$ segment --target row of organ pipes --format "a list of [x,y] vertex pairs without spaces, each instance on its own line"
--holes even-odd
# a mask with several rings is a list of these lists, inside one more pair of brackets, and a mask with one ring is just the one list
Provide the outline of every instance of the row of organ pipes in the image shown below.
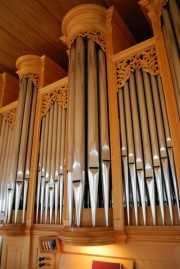
[[[109,128],[107,76],[106,67],[106,54],[101,46],[90,38],[78,36],[70,47],[69,54],[69,78],[68,109],[64,108],[57,102],[52,103],[50,108],[41,118],[41,127],[37,170],[35,212],[35,223],[39,223],[63,225],[64,193],[67,192],[68,202],[69,226],[81,226],[81,215],[84,207],[90,207],[91,212],[92,226],[96,227],[97,207],[104,207],[105,226],[109,226],[109,207],[113,205],[111,170],[110,145]],[[179,192],[176,175],[171,137],[165,103],[162,83],[160,74],[151,74],[138,67],[132,73],[130,77],[123,86],[118,88],[117,101],[119,109],[119,121],[121,152],[124,204],[126,211],[128,225],[132,225],[130,210],[134,209],[135,225],[139,225],[139,207],[142,207],[143,225],[148,225],[147,214],[147,206],[150,206],[153,225],[157,225],[157,205],[159,205],[162,224],[166,225],[165,206],[168,207],[171,225],[174,225],[173,204],[176,204],[178,218],[180,222]],[[0,141],[0,221],[4,223],[17,222],[24,223],[27,204],[28,189],[30,177],[30,168],[35,114],[38,90],[36,84],[31,78],[24,76],[20,82],[20,90],[16,114],[15,126],[12,128],[4,118],[2,123]],[[177,103],[179,108],[179,81],[178,76],[180,68],[179,57],[179,22],[177,2],[169,0],[168,8],[163,10],[162,15],[163,31],[167,47]],[[21,219],[17,216],[22,210]],[[174,48],[170,50],[170,43]],[[64,183],[66,179],[67,190]]]
[[46,115],[42,116],[42,124],[40,140],[40,149],[38,167],[37,189],[36,198],[36,223],[49,223],[62,224],[63,201],[64,185],[64,164],[65,142],[65,135],[66,109],[64,108],[56,102],[50,107],[50,108]]
[[130,212],[130,207],[134,207],[135,222],[138,226],[138,207],[141,206],[144,226],[147,222],[146,211],[146,206],[150,205],[153,223],[155,226],[157,222],[156,217],[156,205],[159,205],[163,226],[165,223],[165,218],[164,205],[168,205],[171,224],[173,225],[173,210],[172,206],[175,202],[177,206],[177,213],[180,221],[179,193],[174,162],[172,144],[163,92],[163,88],[160,75],[153,75],[140,69],[136,69],[123,87],[119,88],[118,93],[121,137],[121,146],[124,188],[124,200],[127,211],[127,224],[131,225]]
[[37,88],[31,79],[27,77],[23,77],[20,83],[20,87],[18,103],[16,111],[16,121],[15,125],[13,129],[12,128],[5,119],[3,119],[1,133],[0,151],[1,159],[0,167],[1,169],[0,209],[1,211],[1,222],[10,223],[12,214],[12,209],[14,209],[14,222],[17,223],[19,209],[23,210],[22,211],[21,222],[24,223],[25,217],[28,189],[30,174],[31,155],[34,124],[35,114],[37,95]]

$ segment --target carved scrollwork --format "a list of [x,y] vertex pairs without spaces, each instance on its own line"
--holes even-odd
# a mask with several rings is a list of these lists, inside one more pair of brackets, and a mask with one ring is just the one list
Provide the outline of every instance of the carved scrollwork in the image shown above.
[[38,74],[28,73],[27,74],[23,74],[21,78],[22,80],[23,77],[27,77],[28,79],[32,80],[33,83],[37,88],[38,86],[39,75]]
[[67,46],[70,48],[74,41],[78,36],[82,37],[86,37],[90,39],[91,39],[98,44],[99,44],[103,51],[107,50],[106,49],[106,47],[105,36],[101,33],[93,29],[87,29],[86,31],[82,31],[73,36],[71,39],[67,39]]
[[16,113],[16,108],[12,109],[3,113],[3,117],[6,122],[7,122],[10,127],[11,128],[13,129],[15,125]]
[[45,116],[49,109],[50,109],[51,105],[55,103],[56,102],[61,106],[64,108],[67,108],[67,90],[68,86],[66,85],[64,86],[63,86],[58,89],[56,89],[53,91],[43,95],[42,104],[42,117]]
[[134,72],[135,69],[141,69],[142,67],[142,70],[148,72],[153,75],[155,75],[159,74],[159,69],[157,59],[156,51],[154,47],[149,48],[151,49],[146,50],[135,55],[133,55],[129,58],[122,61],[117,62],[116,68],[117,74],[117,78],[118,88],[119,88],[123,87],[125,83],[130,77],[132,72]]

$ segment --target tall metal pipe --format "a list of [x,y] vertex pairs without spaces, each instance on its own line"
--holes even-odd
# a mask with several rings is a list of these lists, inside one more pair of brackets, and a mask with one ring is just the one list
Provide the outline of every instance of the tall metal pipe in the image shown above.
[[63,202],[64,184],[64,167],[65,149],[65,140],[66,122],[66,111],[64,108],[62,112],[61,135],[61,147],[60,154],[59,177],[59,184],[60,182],[59,189],[59,212],[59,218],[60,224],[62,224],[63,206]]
[[57,137],[57,129],[56,131],[57,125],[58,107],[57,101],[53,106],[54,106],[53,122],[52,131],[53,129],[52,140],[52,146],[51,154],[50,159],[51,157],[50,172],[49,189],[49,207],[50,215],[49,217],[50,221],[50,225],[52,222],[53,209],[54,203],[54,197],[55,181],[54,183],[55,177],[55,171],[56,159],[56,155]]
[[72,175],[74,195],[75,206],[77,226],[80,226],[81,215],[82,209],[84,192],[85,182],[85,139],[84,135],[85,129],[85,117],[84,119],[85,111],[85,45],[83,40],[81,37],[77,37],[76,42],[76,71],[75,78],[76,82],[75,95],[75,117],[74,140],[74,150],[73,171],[73,175]]
[[55,209],[54,207],[55,213],[55,225],[57,222],[58,213],[59,199],[59,165],[60,161],[61,143],[61,138],[62,120],[62,108],[59,104],[58,106],[58,111],[57,128],[57,139],[56,152],[56,156],[55,173],[55,183],[54,181],[55,187]]
[[41,188],[40,205],[40,223],[42,223],[43,216],[44,200],[45,184],[45,178],[47,162],[47,152],[48,136],[49,120],[49,111],[48,111],[45,117],[45,133],[43,149],[42,167],[41,170]]
[[96,221],[96,215],[97,201],[98,193],[99,173],[99,143],[98,132],[99,134],[98,125],[98,98],[97,85],[98,87],[97,80],[97,62],[96,58],[97,58],[95,42],[90,39],[88,41],[88,174],[89,184],[90,196],[91,208],[92,224],[94,228]]
[[157,130],[158,126],[156,126],[155,119],[155,115],[153,107],[153,103],[151,89],[150,80],[149,76],[147,72],[143,72],[143,77],[145,88],[144,86],[145,91],[147,110],[147,111],[149,126],[150,135],[152,152],[153,164],[155,175],[157,190],[158,194],[158,198],[160,206],[161,215],[163,224],[164,226],[165,221],[164,216],[164,212],[163,193],[163,186],[161,169],[160,156],[159,148],[158,143]]
[[134,144],[133,131],[132,127],[131,108],[130,102],[129,89],[128,82],[126,82],[124,86],[124,90],[123,91],[124,95],[125,113],[126,125],[127,131],[127,135],[128,155],[128,159],[130,175],[132,190],[133,197],[134,209],[136,225],[138,225],[138,207],[137,209],[138,203],[138,198],[137,200],[138,195],[137,182],[136,174],[135,169],[136,171],[135,164],[135,159]]
[[29,128],[29,133],[28,140],[26,157],[25,172],[24,184],[23,199],[23,206],[22,223],[26,222],[25,221],[25,212],[27,200],[27,196],[29,180],[30,176],[30,168],[32,149],[33,135],[34,127],[35,113],[36,109],[37,93],[37,88],[35,85],[33,88],[33,95],[32,99],[31,112]]
[[45,210],[45,225],[47,222],[48,215],[49,197],[49,188],[51,187],[50,184],[51,166],[51,161],[52,155],[51,157],[52,147],[53,127],[53,123],[54,111],[54,106],[51,106],[49,114],[49,120],[48,133],[47,150],[47,162],[45,176],[45,206],[44,204]]
[[38,176],[37,183],[36,200],[36,223],[38,223],[39,212],[40,200],[40,196],[41,180],[41,175],[42,163],[44,147],[45,128],[45,117],[43,117],[42,120],[41,132],[40,143],[39,161],[38,166]]
[[144,225],[146,225],[146,216],[145,201],[146,195],[145,186],[144,167],[144,163],[142,149],[142,141],[140,131],[140,127],[138,110],[137,99],[137,95],[136,91],[135,84],[134,74],[132,74],[129,81],[129,88],[131,103],[132,115],[132,119],[134,135],[134,139],[135,153],[136,163],[137,175],[139,187],[141,201],[143,218]]
[[135,75],[137,87],[137,93],[139,109],[140,119],[142,137],[145,168],[145,174],[148,192],[150,201],[151,209],[152,214],[153,224],[156,225],[156,220],[155,199],[155,184],[153,170],[152,160],[151,149],[149,133],[149,129],[148,124],[146,107],[144,91],[143,87],[143,83],[141,71],[140,72],[137,68],[135,71]]
[[125,115],[124,103],[123,96],[123,90],[121,87],[118,92],[119,109],[120,119],[120,126],[121,134],[120,132],[121,140],[121,151],[123,167],[124,181],[126,201],[127,216],[127,220],[129,226],[130,224],[130,205],[129,190],[130,192],[129,183],[129,176],[128,169],[127,150],[127,145],[126,134]]
[[98,75],[99,87],[99,116],[100,126],[99,130],[100,136],[100,158],[102,174],[102,178],[103,196],[104,201],[105,221],[107,227],[109,224],[109,204],[110,182],[110,152],[109,131],[108,124],[109,120],[108,115],[108,108],[107,103],[108,105],[107,92],[106,67],[106,61],[105,54],[100,48],[98,51],[98,71],[99,77]]

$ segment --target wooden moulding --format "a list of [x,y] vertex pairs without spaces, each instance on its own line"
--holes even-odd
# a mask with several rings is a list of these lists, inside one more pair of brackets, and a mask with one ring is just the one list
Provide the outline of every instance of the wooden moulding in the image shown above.
[[113,43],[113,48],[114,52],[122,50],[135,44],[136,41],[127,26],[114,7],[107,9],[101,6],[92,4],[83,4],[85,5],[80,5],[72,9],[67,13],[63,19],[62,24],[62,31],[63,35],[59,38],[70,48],[73,42],[77,36],[80,36],[90,38],[98,44],[99,44],[104,51],[106,50],[106,45],[109,41],[108,33],[112,35]]
[[106,245],[115,243],[116,239],[115,238],[115,233],[113,228],[111,227],[95,227],[97,228],[88,227],[72,228],[67,226],[63,228],[59,237],[63,244],[85,246]]
[[17,59],[16,64],[18,70],[17,73],[19,76],[20,80],[24,77],[26,76],[32,79],[34,83],[39,89],[52,83],[60,79],[64,78],[67,74],[67,72],[61,67],[51,60],[51,59],[44,55],[40,57],[41,56],[31,55],[24,55]]
[[27,228],[25,224],[2,224],[4,225],[0,226],[0,235],[5,235],[20,236],[29,235],[30,233],[30,229]]
[[180,242],[180,228],[179,226],[175,228],[172,226],[126,226],[125,233],[126,231],[127,237],[127,242],[140,243],[154,243],[163,245],[162,244],[162,243],[167,244],[179,244]]
[[96,5],[90,4],[85,4],[76,7],[72,9],[67,13],[63,19],[62,24],[62,30],[63,36],[59,38],[69,47],[70,47],[74,40],[78,35],[85,36],[90,36],[91,35],[97,38],[96,42],[98,43],[98,37],[100,37],[101,38],[100,43],[104,43],[105,41],[105,34],[106,30],[105,26],[106,20],[106,10],[104,7]]
[[32,79],[35,85],[38,85],[38,79],[40,74],[41,66],[40,57],[35,55],[24,55],[17,59],[16,64],[18,71],[16,72],[21,80],[24,76],[31,76]]

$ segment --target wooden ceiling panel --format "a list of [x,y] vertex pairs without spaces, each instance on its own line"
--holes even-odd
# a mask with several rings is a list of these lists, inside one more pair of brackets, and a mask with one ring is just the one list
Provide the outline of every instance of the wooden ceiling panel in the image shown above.
[[132,32],[137,41],[142,41],[152,36],[152,32],[146,20],[137,3],[137,0],[82,0],[52,0],[54,1],[46,0],[0,0],[0,72],[6,71],[12,74],[16,71],[16,60],[21,56],[25,54],[46,55],[62,67],[67,70],[68,63],[68,59],[66,51],[66,46],[58,39],[62,35],[61,30],[61,23],[64,16],[69,10],[78,5],[87,3],[91,3],[101,5],[107,8],[114,5]]

